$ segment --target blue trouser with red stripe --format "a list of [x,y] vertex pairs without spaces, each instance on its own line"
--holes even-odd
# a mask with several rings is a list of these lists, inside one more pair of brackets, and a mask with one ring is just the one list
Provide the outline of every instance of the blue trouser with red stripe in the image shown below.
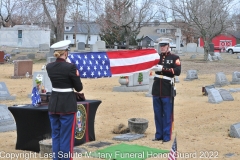
[[73,114],[49,114],[49,118],[51,123],[52,133],[52,146],[53,156],[53,160],[72,160],[73,158],[73,152],[75,133],[76,119],[76,115],[75,113]]
[[155,124],[156,128],[155,139],[157,139],[165,141],[169,141],[171,140],[172,124],[173,105],[171,101],[171,97],[163,97],[153,96],[153,102],[154,116]]

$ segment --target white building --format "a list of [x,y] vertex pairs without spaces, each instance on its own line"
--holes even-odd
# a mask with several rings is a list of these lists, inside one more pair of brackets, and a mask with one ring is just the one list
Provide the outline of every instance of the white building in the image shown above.
[[100,26],[98,24],[94,23],[90,23],[88,24],[84,22],[85,23],[80,23],[75,26],[74,24],[70,23],[65,23],[65,29],[64,36],[64,40],[71,40],[71,44],[74,44],[80,42],[84,42],[85,44],[87,43],[88,31],[88,26],[89,28],[89,32],[90,38],[89,36],[88,44],[95,44],[96,42],[101,40],[99,33],[100,35]]
[[42,28],[37,26],[31,25],[16,25],[12,27],[4,27],[0,28],[0,46],[3,45],[14,47],[32,48],[39,47],[39,44],[49,44],[50,47],[50,29],[46,28]]

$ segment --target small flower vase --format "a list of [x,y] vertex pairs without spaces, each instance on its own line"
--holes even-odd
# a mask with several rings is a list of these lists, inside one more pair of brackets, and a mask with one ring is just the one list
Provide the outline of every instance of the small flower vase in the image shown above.
[[128,83],[128,79],[126,78],[119,78],[119,83],[122,85],[127,85]]

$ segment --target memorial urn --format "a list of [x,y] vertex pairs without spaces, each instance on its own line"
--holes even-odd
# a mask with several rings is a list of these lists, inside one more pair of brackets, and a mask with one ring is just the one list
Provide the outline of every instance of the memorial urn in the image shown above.
[[119,83],[122,85],[127,85],[129,81],[128,82],[128,77],[126,76],[121,76],[119,79]]
[[128,121],[128,126],[130,130],[131,133],[144,134],[146,130],[148,127],[148,120],[147,120],[143,118],[130,118]]

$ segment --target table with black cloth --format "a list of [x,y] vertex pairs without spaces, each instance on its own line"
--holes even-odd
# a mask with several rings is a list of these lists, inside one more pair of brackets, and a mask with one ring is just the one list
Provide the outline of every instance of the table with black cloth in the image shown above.
[[[36,107],[29,104],[24,105],[19,105],[7,107],[12,114],[15,119],[17,130],[17,136],[16,149],[33,151],[38,153],[40,150],[39,141],[44,139],[51,138],[51,127],[49,118],[48,113],[48,105],[40,105]],[[76,129],[81,130],[84,131],[80,138],[75,135],[75,146],[80,145],[89,141],[94,141],[95,139],[94,122],[97,109],[101,102],[100,100],[87,100],[85,101],[77,102],[78,106],[82,106],[81,108],[85,110],[85,115],[81,113],[80,115],[86,117],[82,121],[80,128],[83,127],[80,129],[78,122],[76,125]]]

